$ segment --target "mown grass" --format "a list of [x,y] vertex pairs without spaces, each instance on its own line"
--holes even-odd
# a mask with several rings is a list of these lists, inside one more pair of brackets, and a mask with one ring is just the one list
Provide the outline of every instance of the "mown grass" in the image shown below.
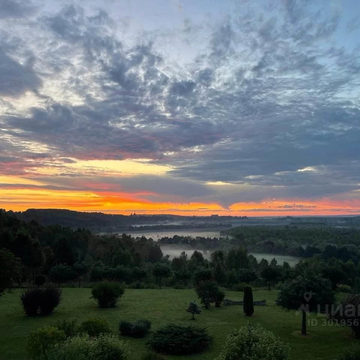
[[[159,289],[155,290],[147,289],[141,290],[127,289],[115,309],[98,309],[95,302],[91,299],[90,289],[64,288],[62,295],[62,302],[52,316],[40,318],[29,318],[24,315],[19,299],[20,291],[14,291],[5,295],[0,298],[0,360],[27,360],[26,349],[27,337],[32,330],[42,326],[52,324],[58,320],[67,319],[76,319],[80,322],[86,319],[94,317],[100,317],[108,320],[114,331],[118,333],[118,325],[120,320],[133,321],[139,319],[149,319],[152,323],[152,329],[156,329],[170,322],[174,323],[206,327],[214,338],[214,342],[210,350],[202,354],[184,357],[178,356],[169,356],[165,359],[177,359],[212,360],[218,355],[226,337],[232,330],[250,322],[257,323],[274,332],[291,346],[291,360],[311,360],[324,359],[329,360],[336,359],[343,350],[357,342],[352,337],[349,329],[327,324],[325,326],[325,318],[312,316],[309,320],[317,320],[318,324],[314,326],[309,326],[309,337],[303,337],[299,335],[300,316],[294,312],[284,310],[275,305],[276,291],[258,290],[253,291],[255,300],[266,299],[269,305],[265,307],[255,307],[255,315],[249,319],[243,315],[241,306],[233,306],[217,308],[202,311],[195,321],[190,320],[190,315],[185,310],[189,302],[196,299],[195,291],[191,290]],[[131,352],[131,360],[140,360],[142,355],[146,352],[146,339],[127,339]],[[225,297],[239,301],[242,297],[242,293],[227,291]]]

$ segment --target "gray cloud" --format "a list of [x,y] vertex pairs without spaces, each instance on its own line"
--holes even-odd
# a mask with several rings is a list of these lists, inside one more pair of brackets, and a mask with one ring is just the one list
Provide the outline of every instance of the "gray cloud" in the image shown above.
[[33,71],[31,57],[27,63],[23,65],[21,64],[4,52],[4,51],[0,46],[0,95],[18,96],[28,90],[35,90],[41,86],[41,80],[37,74]]
[[25,1],[11,0],[0,0],[0,19],[9,18],[18,18],[26,16],[32,13],[35,9],[35,8],[30,0]]

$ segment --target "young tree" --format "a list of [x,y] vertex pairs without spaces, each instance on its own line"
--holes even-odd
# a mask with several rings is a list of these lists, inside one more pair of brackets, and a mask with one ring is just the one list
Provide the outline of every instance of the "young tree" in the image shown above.
[[305,274],[299,276],[293,280],[284,283],[280,291],[277,301],[278,304],[287,309],[300,310],[302,314],[302,323],[301,334],[305,336],[307,335],[306,319],[307,312],[316,312],[325,306],[330,305],[334,303],[334,294],[332,290],[330,281],[315,275],[309,275]]
[[195,320],[195,314],[200,314],[201,312],[201,311],[198,305],[194,302],[190,302],[190,303],[186,311],[192,314],[192,320]]
[[246,316],[252,316],[254,312],[253,296],[252,289],[250,286],[246,286],[244,289],[243,304],[243,310]]

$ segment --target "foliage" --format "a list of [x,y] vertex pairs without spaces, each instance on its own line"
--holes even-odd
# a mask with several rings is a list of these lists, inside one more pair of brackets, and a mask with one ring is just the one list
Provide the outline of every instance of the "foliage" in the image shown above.
[[85,321],[80,324],[79,328],[79,332],[81,333],[85,333],[91,337],[97,337],[102,334],[106,334],[111,332],[110,327],[107,321],[103,319],[98,318],[94,318]]
[[334,293],[333,293],[330,281],[322,278],[316,275],[313,275],[305,274],[283,284],[278,295],[277,303],[283,307],[289,309],[298,310],[302,310],[302,335],[306,335],[307,332],[306,327],[306,312],[315,312],[322,309],[320,308],[334,303]]
[[60,264],[51,268],[49,274],[51,281],[52,281],[59,284],[65,282],[73,280],[77,277],[77,274],[74,269],[70,266],[66,264]]
[[195,289],[198,296],[201,300],[201,302],[207,310],[208,309],[209,309],[211,303],[215,303],[217,307],[221,305],[220,304],[222,301],[225,295],[218,287],[215,281],[203,281],[198,284]]
[[271,290],[271,288],[275,282],[276,283],[279,280],[281,276],[281,272],[279,268],[275,266],[268,266],[261,271],[261,277],[266,281],[268,285],[268,289]]
[[335,308],[333,309],[333,313],[330,314],[331,319],[339,323],[339,324],[349,326],[352,330],[355,337],[359,339],[360,337],[360,294],[355,294],[353,295],[349,295],[340,305],[337,309]]
[[146,336],[151,327],[151,322],[147,320],[139,320],[133,323],[125,321],[121,321],[119,325],[119,330],[122,336],[128,336],[136,338],[141,338]]
[[61,290],[56,288],[50,287],[45,288],[36,288],[27,290],[21,295],[21,299],[25,313],[29,316],[46,315],[50,315],[60,302],[61,296]]
[[244,288],[243,306],[243,310],[246,316],[252,316],[254,312],[254,306],[253,299],[252,288],[248,286]]
[[55,347],[51,352],[48,360],[128,360],[128,350],[125,344],[115,336],[111,335],[100,335],[99,337],[92,339],[88,337],[80,336],[68,339],[60,346]]
[[55,327],[47,326],[49,327],[44,327],[34,331],[31,333],[28,339],[27,349],[30,357],[35,360],[47,360],[49,351],[57,344],[64,341],[66,337],[64,332]]
[[20,261],[15,256],[12,252],[6,249],[0,249],[0,270],[1,268],[0,277],[0,297],[4,291],[12,286],[14,281],[20,276]]
[[161,287],[162,285],[162,279],[170,277],[171,273],[171,271],[170,267],[164,264],[161,264],[159,263],[155,265],[153,270],[153,274],[155,277],[159,286]]
[[190,303],[186,311],[192,314],[192,320],[195,320],[195,314],[200,314],[201,312],[201,311],[198,305],[194,302],[190,302]]
[[154,332],[148,343],[154,351],[161,353],[175,355],[187,355],[201,352],[208,348],[212,340],[205,329],[189,326],[187,327],[178,325],[170,324]]
[[64,319],[56,322],[54,326],[58,329],[63,331],[66,337],[74,337],[79,331],[78,327],[77,322],[76,320],[72,320]]
[[107,282],[103,282],[95,285],[92,289],[92,297],[97,300],[99,308],[104,308],[115,307],[118,299],[120,297],[123,295],[124,291],[123,287],[116,283]]
[[227,337],[224,347],[220,355],[216,360],[284,360],[288,359],[288,347],[281,342],[273,333],[260,327],[255,327],[251,325],[242,327]]

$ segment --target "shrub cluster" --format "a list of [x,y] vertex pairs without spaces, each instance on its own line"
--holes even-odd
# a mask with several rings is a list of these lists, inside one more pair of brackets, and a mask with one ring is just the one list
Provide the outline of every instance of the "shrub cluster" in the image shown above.
[[21,299],[25,313],[29,316],[46,315],[50,315],[60,302],[61,294],[61,290],[53,287],[46,288],[40,288],[30,289],[26,291],[21,295]]
[[288,359],[288,347],[279,340],[273,333],[262,328],[250,325],[241,328],[227,337],[224,347],[220,355],[216,360],[229,360],[233,359],[240,360],[284,360]]
[[187,355],[201,352],[208,348],[212,340],[205,329],[191,326],[182,326],[170,324],[154,332],[148,343],[151,348],[157,352],[166,354],[177,355]]
[[106,334],[111,332],[110,327],[107,321],[103,319],[95,318],[94,319],[90,319],[85,321],[81,323],[78,330],[80,333],[84,333],[91,337],[96,337],[101,335],[102,334]]
[[119,330],[122,336],[128,336],[136,338],[141,338],[146,336],[151,327],[151,322],[147,320],[139,320],[133,323],[125,321],[121,321],[119,325]]
[[108,282],[103,282],[95,285],[92,290],[92,297],[97,300],[99,307],[104,308],[115,307],[117,302],[118,298],[122,296],[124,292],[124,290],[122,286],[116,283]]
[[50,326],[48,327],[44,327],[36,330],[31,333],[28,339],[27,348],[29,354],[31,359],[38,360],[48,360],[48,354],[53,347],[57,344],[65,341],[66,337],[65,333],[61,330],[55,327]]
[[125,344],[115,336],[111,335],[102,335],[94,339],[84,336],[78,336],[68,339],[64,342],[55,346],[49,354],[48,360],[124,360],[128,359],[128,351]]

